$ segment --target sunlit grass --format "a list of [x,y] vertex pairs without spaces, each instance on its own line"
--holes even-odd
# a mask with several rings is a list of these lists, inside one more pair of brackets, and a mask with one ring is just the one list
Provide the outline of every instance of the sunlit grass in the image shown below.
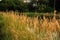
[[[38,16],[32,17],[30,17],[26,15],[23,13],[23,15],[21,14],[22,15],[17,15],[20,13],[16,12],[0,12],[0,29],[1,31],[0,36],[1,34],[0,39],[3,40],[60,40],[60,27],[59,23],[60,23],[56,18],[54,15],[52,19],[49,19],[44,16],[43,15],[43,20],[42,18],[38,19]],[[2,36],[2,37],[1,38],[1,36]]]

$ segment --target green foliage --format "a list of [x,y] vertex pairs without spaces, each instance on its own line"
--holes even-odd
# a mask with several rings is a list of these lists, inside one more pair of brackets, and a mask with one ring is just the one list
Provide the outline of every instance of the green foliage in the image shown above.
[[[52,1],[51,0],[52,4],[50,4],[50,0],[41,0],[35,1],[37,0],[31,0],[31,2],[29,3],[24,3],[23,0],[2,0],[0,3],[0,10],[5,10],[3,11],[10,10],[16,11],[17,10],[21,12],[24,11],[24,12],[31,11],[44,12],[48,12],[53,10],[53,6],[52,3],[53,5],[53,0]],[[37,6],[33,7],[34,2]],[[47,5],[48,5],[48,6],[47,7]],[[52,5],[52,6],[51,7],[51,5]],[[49,9],[51,10],[48,10]]]

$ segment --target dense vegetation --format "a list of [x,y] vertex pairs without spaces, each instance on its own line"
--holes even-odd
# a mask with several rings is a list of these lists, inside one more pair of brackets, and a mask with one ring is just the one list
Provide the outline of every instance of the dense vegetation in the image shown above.
[[[5,10],[3,11],[9,10],[7,11],[12,10],[16,11],[17,10],[21,12],[23,11],[27,12],[25,11],[31,11],[35,12],[33,11],[42,12],[50,12],[54,10],[54,5],[54,0],[35,0],[30,0],[32,1],[28,3],[24,3],[24,0],[1,0],[0,3],[0,10]],[[60,1],[59,0],[55,0],[57,2],[55,2],[56,3],[55,7],[57,8],[55,9],[59,11],[59,3]]]
[[[60,11],[59,1],[60,2],[59,0],[30,0],[29,2],[26,2],[27,0],[26,1],[22,0],[0,0],[0,40],[60,40],[60,22],[59,17],[60,19],[60,14],[55,15],[57,14],[55,14],[57,9],[57,11]],[[54,6],[54,1],[55,1],[55,5]],[[53,13],[54,10],[54,15]]]
[[55,18],[55,14],[54,17],[51,19],[49,19],[44,16],[43,15],[43,20],[42,18],[38,19],[38,15],[37,17],[29,17],[26,15],[22,15],[22,13],[19,17],[18,12],[0,12],[0,40],[60,40],[60,21]]

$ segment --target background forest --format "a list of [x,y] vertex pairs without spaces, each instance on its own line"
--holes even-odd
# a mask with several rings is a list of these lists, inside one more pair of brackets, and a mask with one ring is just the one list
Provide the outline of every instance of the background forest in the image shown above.
[[60,9],[58,8],[60,8],[59,4],[60,4],[59,1],[60,3],[60,0],[0,0],[0,10],[2,11],[6,11],[7,9],[7,11],[11,10],[16,11],[16,10],[20,12],[25,12],[29,11],[33,12],[37,11],[38,12],[52,12],[54,9],[54,5],[55,7],[55,8],[57,11],[60,11]]

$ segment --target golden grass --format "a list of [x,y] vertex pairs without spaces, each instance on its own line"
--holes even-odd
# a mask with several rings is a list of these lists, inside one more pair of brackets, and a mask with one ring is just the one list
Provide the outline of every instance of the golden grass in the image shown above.
[[[9,34],[9,31],[11,36],[14,36],[10,39],[9,38],[8,36],[8,39],[5,38],[5,40],[53,40],[59,40],[59,36],[57,35],[60,35],[59,32],[60,34],[60,24],[59,26],[60,21],[59,23],[58,21],[55,17],[55,16],[51,19],[45,18],[45,15],[42,20],[41,17],[39,21],[38,16],[36,17],[31,17],[33,18],[26,16],[28,15],[20,15],[16,14],[19,12],[0,12],[0,15],[4,16],[3,17],[3,19],[4,23],[3,21],[5,28],[2,28],[3,33],[5,30],[5,33],[9,36],[8,34]],[[54,35],[55,35],[55,36],[54,37]],[[55,37],[56,37],[56,38],[55,39]],[[7,33],[6,33],[6,32],[7,32]]]

